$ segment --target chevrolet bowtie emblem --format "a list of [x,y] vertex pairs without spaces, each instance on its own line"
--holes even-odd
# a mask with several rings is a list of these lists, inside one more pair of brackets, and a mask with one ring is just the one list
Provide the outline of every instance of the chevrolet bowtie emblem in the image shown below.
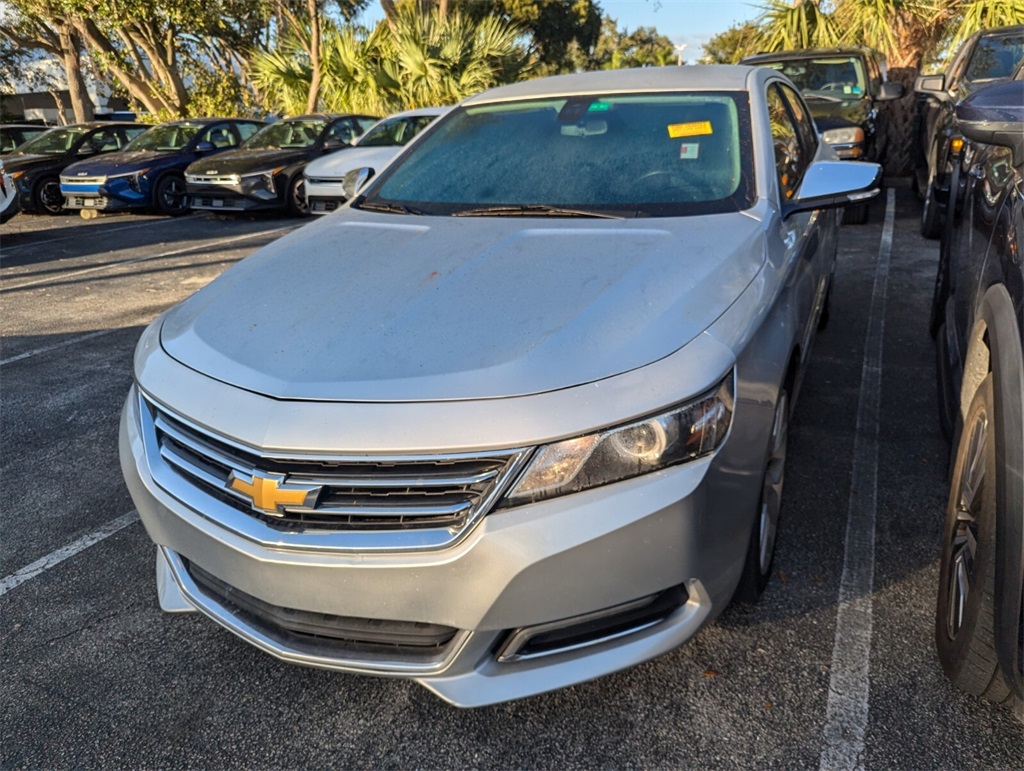
[[313,506],[321,488],[317,485],[309,485],[286,483],[284,475],[268,474],[257,471],[251,476],[242,472],[233,471],[228,480],[228,487],[250,500],[252,508],[270,516],[282,517],[286,507]]

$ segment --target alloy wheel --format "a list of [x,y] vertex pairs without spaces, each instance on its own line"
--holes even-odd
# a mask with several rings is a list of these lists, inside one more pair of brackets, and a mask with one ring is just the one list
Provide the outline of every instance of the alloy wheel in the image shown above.
[[767,573],[771,566],[778,529],[785,474],[785,463],[788,434],[788,394],[783,390],[779,396],[772,431],[769,454],[763,485],[761,509],[759,519],[759,565],[762,575]]
[[951,640],[956,637],[964,623],[966,608],[971,592],[975,590],[975,563],[978,545],[978,520],[986,492],[986,478],[988,474],[985,449],[988,432],[988,421],[985,412],[979,412],[970,428],[970,435],[966,461],[962,467],[955,496],[956,522],[952,532],[951,557],[949,562],[947,615],[946,622],[947,632]]

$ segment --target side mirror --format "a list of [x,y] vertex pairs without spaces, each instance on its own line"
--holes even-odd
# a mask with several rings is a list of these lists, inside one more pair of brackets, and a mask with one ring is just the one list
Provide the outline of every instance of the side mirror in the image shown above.
[[216,146],[212,143],[208,141],[204,141],[197,143],[195,151],[200,154],[204,154],[212,152],[216,150]]
[[968,96],[957,106],[955,111],[961,133],[973,141],[1007,147],[1013,151],[1013,166],[1021,166],[1024,161],[1024,81],[1011,81],[991,85],[981,89]]
[[375,172],[374,168],[362,167],[347,172],[343,180],[343,191],[347,199],[353,198],[370,180],[374,176]]
[[90,156],[97,153],[98,151],[97,147],[89,143],[86,143],[79,148],[77,152],[77,156]]
[[877,98],[878,101],[889,101],[898,99],[903,97],[905,93],[905,89],[902,83],[885,82],[881,84]]
[[882,168],[879,164],[855,161],[818,161],[808,168],[796,197],[784,204],[783,216],[787,217],[797,212],[831,208],[857,203],[871,199],[879,194]]
[[916,93],[924,94],[942,99],[948,98],[945,88],[945,79],[944,75],[927,75],[918,77],[915,82],[914,89]]
[[331,152],[346,148],[352,145],[348,142],[337,137],[333,137],[326,140],[323,145],[324,152]]

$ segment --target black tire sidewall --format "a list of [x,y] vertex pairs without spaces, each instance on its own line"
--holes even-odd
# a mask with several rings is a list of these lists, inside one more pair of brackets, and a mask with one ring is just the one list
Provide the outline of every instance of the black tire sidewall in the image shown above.
[[171,216],[177,216],[183,214],[188,211],[188,200],[187,191],[183,199],[183,204],[181,208],[177,209],[170,209],[165,205],[162,194],[164,185],[177,179],[184,183],[184,178],[179,175],[168,173],[158,178],[153,187],[153,203],[154,207],[159,213]]
[[48,175],[37,180],[32,190],[32,200],[37,212],[55,216],[61,214],[64,210],[62,205],[55,211],[48,209],[44,204],[42,197],[43,190],[46,185],[52,183],[57,183],[59,192],[59,177]]
[[[996,472],[995,429],[993,411],[993,382],[990,374],[975,393],[963,424],[959,431],[943,534],[935,625],[936,646],[941,665],[948,678],[961,689],[976,695],[982,695],[990,682],[995,664],[993,631],[985,626],[983,616],[987,615],[990,621],[994,603],[996,500]],[[957,524],[957,505],[960,494],[962,475],[975,420],[981,411],[985,412],[989,423],[984,451],[987,465],[985,484],[984,505],[975,513],[978,535],[971,590],[967,598],[962,625],[954,638],[949,637],[947,626],[953,534]],[[992,650],[992,659],[979,655],[979,650]]]

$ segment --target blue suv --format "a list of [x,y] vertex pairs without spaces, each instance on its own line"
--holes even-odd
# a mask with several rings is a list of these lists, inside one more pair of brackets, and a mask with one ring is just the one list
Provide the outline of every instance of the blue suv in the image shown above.
[[188,207],[183,171],[193,161],[236,147],[258,130],[264,123],[253,120],[213,118],[181,120],[154,126],[124,147],[122,151],[79,162],[67,167],[60,176],[60,188],[65,198],[65,208],[80,210],[84,218],[93,217],[97,211],[116,211],[130,209],[152,209],[171,216],[184,213]]

